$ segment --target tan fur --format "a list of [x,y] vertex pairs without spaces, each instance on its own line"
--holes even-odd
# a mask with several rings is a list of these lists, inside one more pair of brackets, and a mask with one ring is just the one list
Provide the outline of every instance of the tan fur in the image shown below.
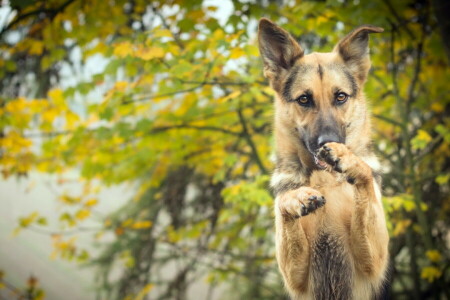
[[[370,149],[371,124],[362,87],[365,82],[370,65],[367,45],[368,33],[381,32],[381,27],[365,26],[356,29],[348,35],[329,53],[312,53],[305,56],[303,50],[288,33],[267,19],[261,19],[259,27],[259,37],[260,49],[265,67],[264,72],[277,94],[275,98],[275,118],[274,123],[277,164],[271,183],[275,193],[276,257],[288,291],[294,299],[316,299],[320,287],[313,277],[313,262],[319,265],[323,263],[315,246],[321,236],[328,236],[337,244],[323,245],[343,256],[351,273],[350,294],[353,299],[373,299],[383,283],[388,263],[388,236],[381,199],[380,187],[373,174],[378,171],[378,161]],[[326,130],[345,136],[345,143],[331,142],[312,150],[316,136],[322,136]],[[327,204],[300,218],[303,205],[307,205],[311,196],[324,197]],[[301,106],[296,99],[309,92],[314,100],[312,107]],[[336,105],[336,90],[351,95],[343,105]],[[315,164],[314,155],[329,160],[325,171]],[[329,294],[326,299],[339,299],[333,294]]]

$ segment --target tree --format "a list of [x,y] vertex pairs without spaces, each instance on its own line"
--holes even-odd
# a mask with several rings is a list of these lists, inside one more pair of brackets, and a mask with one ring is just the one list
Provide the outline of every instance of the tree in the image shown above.
[[[445,239],[448,234],[449,164],[449,99],[446,84],[448,62],[431,1],[378,1],[359,3],[325,1],[279,2],[252,1],[247,3],[232,1],[232,15],[223,18],[223,11],[209,1],[114,1],[114,5],[100,1],[54,0],[10,4],[12,17],[0,32],[1,121],[1,166],[3,176],[25,176],[31,170],[55,174],[63,185],[68,170],[79,170],[79,179],[86,187],[78,194],[64,194],[58,199],[68,208],[60,215],[61,229],[53,238],[57,256],[90,264],[98,273],[99,294],[108,298],[134,298],[185,299],[192,283],[207,279],[211,298],[216,286],[227,289],[221,298],[240,299],[281,299],[285,296],[274,259],[272,212],[272,198],[267,186],[270,173],[272,92],[263,78],[255,38],[257,20],[263,16],[273,19],[299,38],[309,51],[326,51],[353,27],[367,22],[384,27],[387,32],[371,45],[373,65],[366,91],[372,103],[376,125],[375,147],[384,163],[385,202],[391,236],[392,296],[415,299],[447,296],[449,257]],[[98,192],[101,187],[126,182],[136,187],[134,199],[113,215],[100,218],[94,240],[104,251],[95,257],[63,233],[79,230],[95,218],[95,208],[99,201]],[[47,230],[46,219],[37,212],[19,220],[19,229]],[[96,72],[73,84],[64,83],[64,74],[78,72],[93,63],[98,64]],[[117,271],[122,275],[114,282],[109,275]],[[108,243],[102,236],[114,234],[114,240]]]

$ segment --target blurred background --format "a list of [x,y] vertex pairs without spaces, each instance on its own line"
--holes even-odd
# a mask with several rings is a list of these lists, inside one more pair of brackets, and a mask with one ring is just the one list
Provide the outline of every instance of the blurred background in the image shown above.
[[273,198],[267,186],[273,166],[271,129],[273,92],[263,77],[256,37],[258,18],[268,17],[289,31],[307,51],[330,52],[336,42],[353,28],[364,23],[384,27],[384,33],[371,36],[372,67],[365,90],[370,102],[374,121],[374,148],[383,165],[383,198],[391,240],[391,299],[450,299],[450,183],[450,104],[449,81],[450,37],[449,2],[444,0],[342,0],[332,1],[192,0],[154,1],[132,0],[32,0],[12,1],[2,0],[0,10],[0,279],[0,299],[287,299],[274,257]]

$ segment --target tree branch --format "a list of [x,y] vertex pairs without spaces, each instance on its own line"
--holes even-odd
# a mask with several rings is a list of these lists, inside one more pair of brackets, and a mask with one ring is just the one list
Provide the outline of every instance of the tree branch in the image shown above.
[[50,19],[53,19],[57,14],[61,12],[69,5],[76,0],[67,0],[67,1],[63,3],[60,7],[53,9],[37,9],[21,15],[19,13],[16,18],[4,28],[0,31],[0,38],[2,37],[4,33],[11,29],[14,26],[23,20],[29,17],[43,13],[49,13],[50,15]]
[[243,129],[243,135],[246,140],[252,151],[252,155],[260,169],[262,173],[267,174],[268,172],[264,165],[263,164],[260,158],[256,147],[250,135],[245,118],[242,113],[242,109],[238,109],[237,112],[239,119]]
[[242,133],[229,130],[220,127],[208,126],[200,126],[185,124],[181,124],[183,125],[176,125],[160,127],[156,127],[152,129],[152,133],[157,133],[170,130],[177,129],[193,129],[198,130],[213,131],[236,136],[240,136],[243,134]]
[[409,28],[407,25],[408,21],[403,19],[397,12],[389,0],[383,0],[383,1],[388,8],[391,13],[397,21],[398,23],[396,27],[397,28],[403,28],[410,37],[411,39],[415,39],[415,35],[414,34]]
[[162,23],[163,27],[170,31],[175,41],[180,48],[181,49],[185,49],[185,47],[183,43],[180,38],[179,34],[172,32],[172,31],[169,25],[166,21],[166,17],[161,14],[157,9],[156,7],[152,5],[151,7],[153,12],[159,17]]
[[136,102],[139,102],[151,100],[159,98],[171,97],[176,95],[194,91],[197,89],[201,88],[203,84],[200,84],[200,85],[190,88],[187,89],[170,92],[164,94],[150,95],[149,96],[145,95],[140,95],[130,100],[123,100],[121,104],[121,105],[125,105]]

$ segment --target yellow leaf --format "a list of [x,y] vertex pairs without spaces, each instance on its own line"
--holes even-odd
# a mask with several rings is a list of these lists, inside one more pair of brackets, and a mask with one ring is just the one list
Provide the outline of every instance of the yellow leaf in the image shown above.
[[27,227],[37,219],[39,215],[37,212],[33,212],[27,217],[20,218],[20,226],[23,227]]
[[232,59],[236,59],[245,55],[245,51],[241,48],[234,48],[231,50],[230,57]]
[[115,45],[113,53],[117,56],[122,58],[132,54],[133,52],[133,45],[129,42],[122,42]]
[[172,35],[171,31],[167,29],[158,28],[153,31],[153,36],[156,37],[172,37]]
[[433,139],[431,137],[426,131],[422,130],[418,130],[417,138],[424,141],[429,142]]
[[71,111],[67,111],[66,114],[66,119],[65,117],[66,122],[65,125],[67,129],[71,130],[75,128],[76,123],[80,120],[79,116],[74,113]]
[[418,130],[417,135],[411,140],[411,144],[413,149],[422,149],[426,147],[428,143],[432,141],[432,137],[424,130],[420,130],[422,129]]
[[40,40],[30,40],[30,44],[28,53],[31,55],[41,55],[44,49],[44,42],[43,42]]
[[218,99],[217,102],[219,103],[223,103],[231,99],[237,98],[240,94],[241,96],[241,91],[237,90],[238,91],[235,91],[229,94],[224,97]]
[[98,200],[93,198],[85,202],[85,206],[90,207],[95,206],[98,202]]
[[218,7],[214,6],[208,6],[205,8],[209,11],[210,11],[214,12],[217,11]]
[[172,226],[169,226],[167,229],[167,235],[169,242],[173,243],[177,243],[181,238],[180,232],[179,234]]
[[165,53],[163,49],[159,47],[152,47],[148,48],[140,48],[136,51],[135,56],[144,60],[150,60],[154,58],[160,58],[164,57]]
[[395,226],[393,233],[394,236],[397,236],[404,233],[408,227],[411,223],[411,220],[400,220]]
[[44,122],[52,123],[55,119],[59,114],[59,110],[55,108],[50,108],[41,113],[42,121]]
[[7,149],[7,153],[17,153],[21,152],[24,148],[28,148],[32,145],[32,141],[21,136],[18,132],[14,131],[11,131],[7,136],[2,139],[0,139],[0,146],[5,148],[6,151]]
[[90,216],[91,213],[90,210],[84,209],[80,209],[75,215],[76,218],[80,220],[86,219],[86,218]]
[[113,89],[117,91],[125,91],[125,90],[128,86],[128,82],[124,81],[117,81],[117,83],[116,81]]
[[261,90],[265,93],[270,96],[274,96],[275,94],[274,90],[270,87],[266,86],[268,87],[265,87]]
[[150,228],[152,226],[152,222],[150,221],[138,221],[134,223],[131,226],[131,228],[136,229],[143,229]]
[[139,292],[135,299],[136,300],[140,300],[144,299],[145,296],[152,290],[154,285],[152,284],[148,284],[146,285],[145,285],[143,289],[140,291]]
[[441,277],[442,273],[442,271],[437,268],[433,266],[427,266],[429,267],[424,267],[421,272],[421,278],[425,279],[429,282],[432,282]]
[[216,29],[213,34],[213,39],[218,40],[223,40],[225,37],[224,31],[221,29]]
[[56,106],[65,106],[65,101],[63,97],[63,93],[61,89],[53,89],[48,92],[48,96],[51,100]]
[[443,112],[445,108],[443,104],[439,102],[435,102],[431,104],[431,110],[435,111],[435,112],[439,113]]
[[63,195],[59,198],[63,203],[71,205],[79,203],[81,200],[81,198],[79,197],[74,197],[67,195]]
[[27,102],[24,97],[20,97],[20,98],[7,102],[5,106],[5,111],[7,112],[16,113],[22,111],[26,108],[28,103]]
[[246,45],[245,49],[247,54],[247,55],[252,56],[259,56],[259,52],[258,48],[254,45]]
[[316,21],[318,25],[322,23],[326,23],[328,20],[326,17],[322,16],[318,16],[316,19]]
[[426,250],[426,255],[431,262],[435,262],[436,263],[440,261],[442,257],[441,256],[440,252],[436,250],[428,250],[427,252]]
[[129,226],[133,223],[133,220],[130,218],[126,219],[126,220],[122,222],[122,226],[124,227],[128,227]]

